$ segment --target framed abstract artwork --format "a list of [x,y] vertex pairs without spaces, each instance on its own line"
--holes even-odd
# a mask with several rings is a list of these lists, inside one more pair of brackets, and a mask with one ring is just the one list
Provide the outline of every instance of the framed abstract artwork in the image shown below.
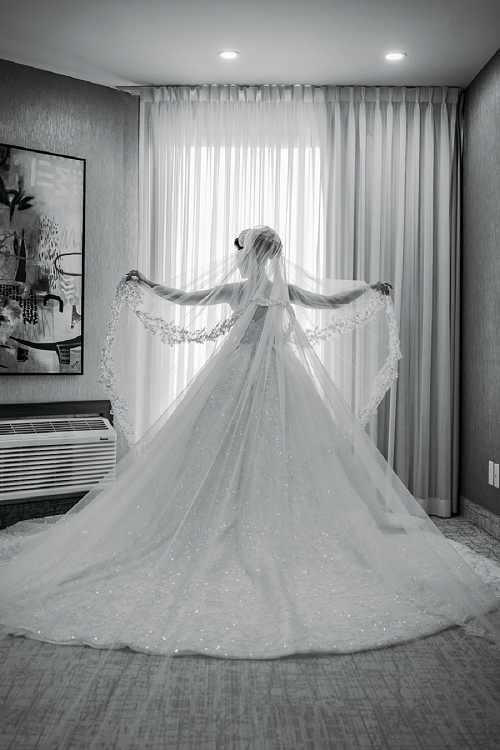
[[43,374],[83,374],[83,284],[85,213],[84,209],[85,187],[85,160],[0,143],[0,375]]

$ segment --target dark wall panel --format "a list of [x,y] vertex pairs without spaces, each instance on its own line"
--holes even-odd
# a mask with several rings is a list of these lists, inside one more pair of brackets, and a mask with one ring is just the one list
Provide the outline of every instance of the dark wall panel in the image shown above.
[[105,395],[98,383],[101,351],[109,317],[109,308],[118,278],[136,264],[138,211],[138,138],[139,98],[109,88],[0,60],[0,141],[23,147],[38,149],[86,159],[86,193],[84,369],[84,375],[12,376],[0,378],[0,402],[11,403],[102,399]]
[[488,485],[488,460],[500,463],[500,49],[465,91],[464,128],[462,306],[461,401],[461,494],[500,516],[500,490]]

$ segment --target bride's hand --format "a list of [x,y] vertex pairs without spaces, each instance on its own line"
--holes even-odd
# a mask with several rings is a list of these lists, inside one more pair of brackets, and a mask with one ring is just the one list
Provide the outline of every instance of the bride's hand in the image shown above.
[[371,288],[376,291],[380,292],[384,295],[388,296],[390,294],[389,289],[393,289],[392,285],[390,284],[391,283],[379,281],[375,283],[370,285],[370,289]]
[[134,279],[138,281],[143,283],[147,283],[148,280],[146,278],[140,271],[136,270],[132,270],[127,273],[127,274],[124,281],[128,282]]

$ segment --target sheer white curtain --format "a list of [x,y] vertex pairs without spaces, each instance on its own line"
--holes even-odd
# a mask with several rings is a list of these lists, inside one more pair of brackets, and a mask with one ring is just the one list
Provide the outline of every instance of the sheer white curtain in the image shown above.
[[[232,242],[241,229],[258,224],[271,224],[282,236],[288,257],[318,277],[391,281],[394,287],[394,299],[400,320],[402,349],[399,379],[370,429],[373,438],[427,512],[447,516],[454,507],[456,492],[457,421],[458,215],[457,89],[282,86],[243,87],[215,86],[141,88],[141,175],[140,198],[141,236],[139,267],[154,280],[189,277],[198,268],[233,251]],[[137,352],[137,387],[142,395],[136,420],[145,427],[167,406],[172,394],[191,379],[207,356],[203,347],[192,346],[166,351],[162,361],[151,361],[147,351]]]

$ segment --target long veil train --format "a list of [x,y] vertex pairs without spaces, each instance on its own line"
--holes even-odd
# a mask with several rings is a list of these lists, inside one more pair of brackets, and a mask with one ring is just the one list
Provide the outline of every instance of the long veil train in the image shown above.
[[[150,297],[178,303],[168,307],[187,310],[182,321],[153,314],[133,283],[120,288],[131,318],[170,345],[185,342],[217,342],[214,353],[168,412],[136,444],[121,464],[116,479],[99,487],[67,515],[29,541],[4,568],[0,589],[3,632],[64,644],[82,644],[105,649],[127,646],[137,651],[166,655],[199,653],[230,658],[274,658],[290,653],[349,652],[403,642],[430,634],[455,624],[498,637],[487,615],[498,602],[434,526],[379,453],[362,426],[393,377],[399,352],[391,318],[388,327],[389,352],[368,388],[367,344],[362,335],[384,311],[384,299],[365,284],[351,283],[327,297],[288,282],[278,236],[266,226],[246,233],[236,261],[208,291],[182,291],[158,285]],[[340,336],[339,363],[333,369],[344,389],[336,386],[311,344],[351,331],[353,338],[347,345]],[[115,409],[127,428],[126,378],[113,377],[111,345],[109,341],[104,378],[115,399]],[[305,330],[296,317],[294,306],[320,311],[327,305],[331,321]],[[223,311],[219,320],[202,328],[192,310]],[[353,389],[346,374],[353,361],[364,373]],[[349,392],[359,407],[356,420],[347,401]],[[119,325],[118,314],[111,327],[115,342]],[[238,266],[245,282],[233,281]]]

